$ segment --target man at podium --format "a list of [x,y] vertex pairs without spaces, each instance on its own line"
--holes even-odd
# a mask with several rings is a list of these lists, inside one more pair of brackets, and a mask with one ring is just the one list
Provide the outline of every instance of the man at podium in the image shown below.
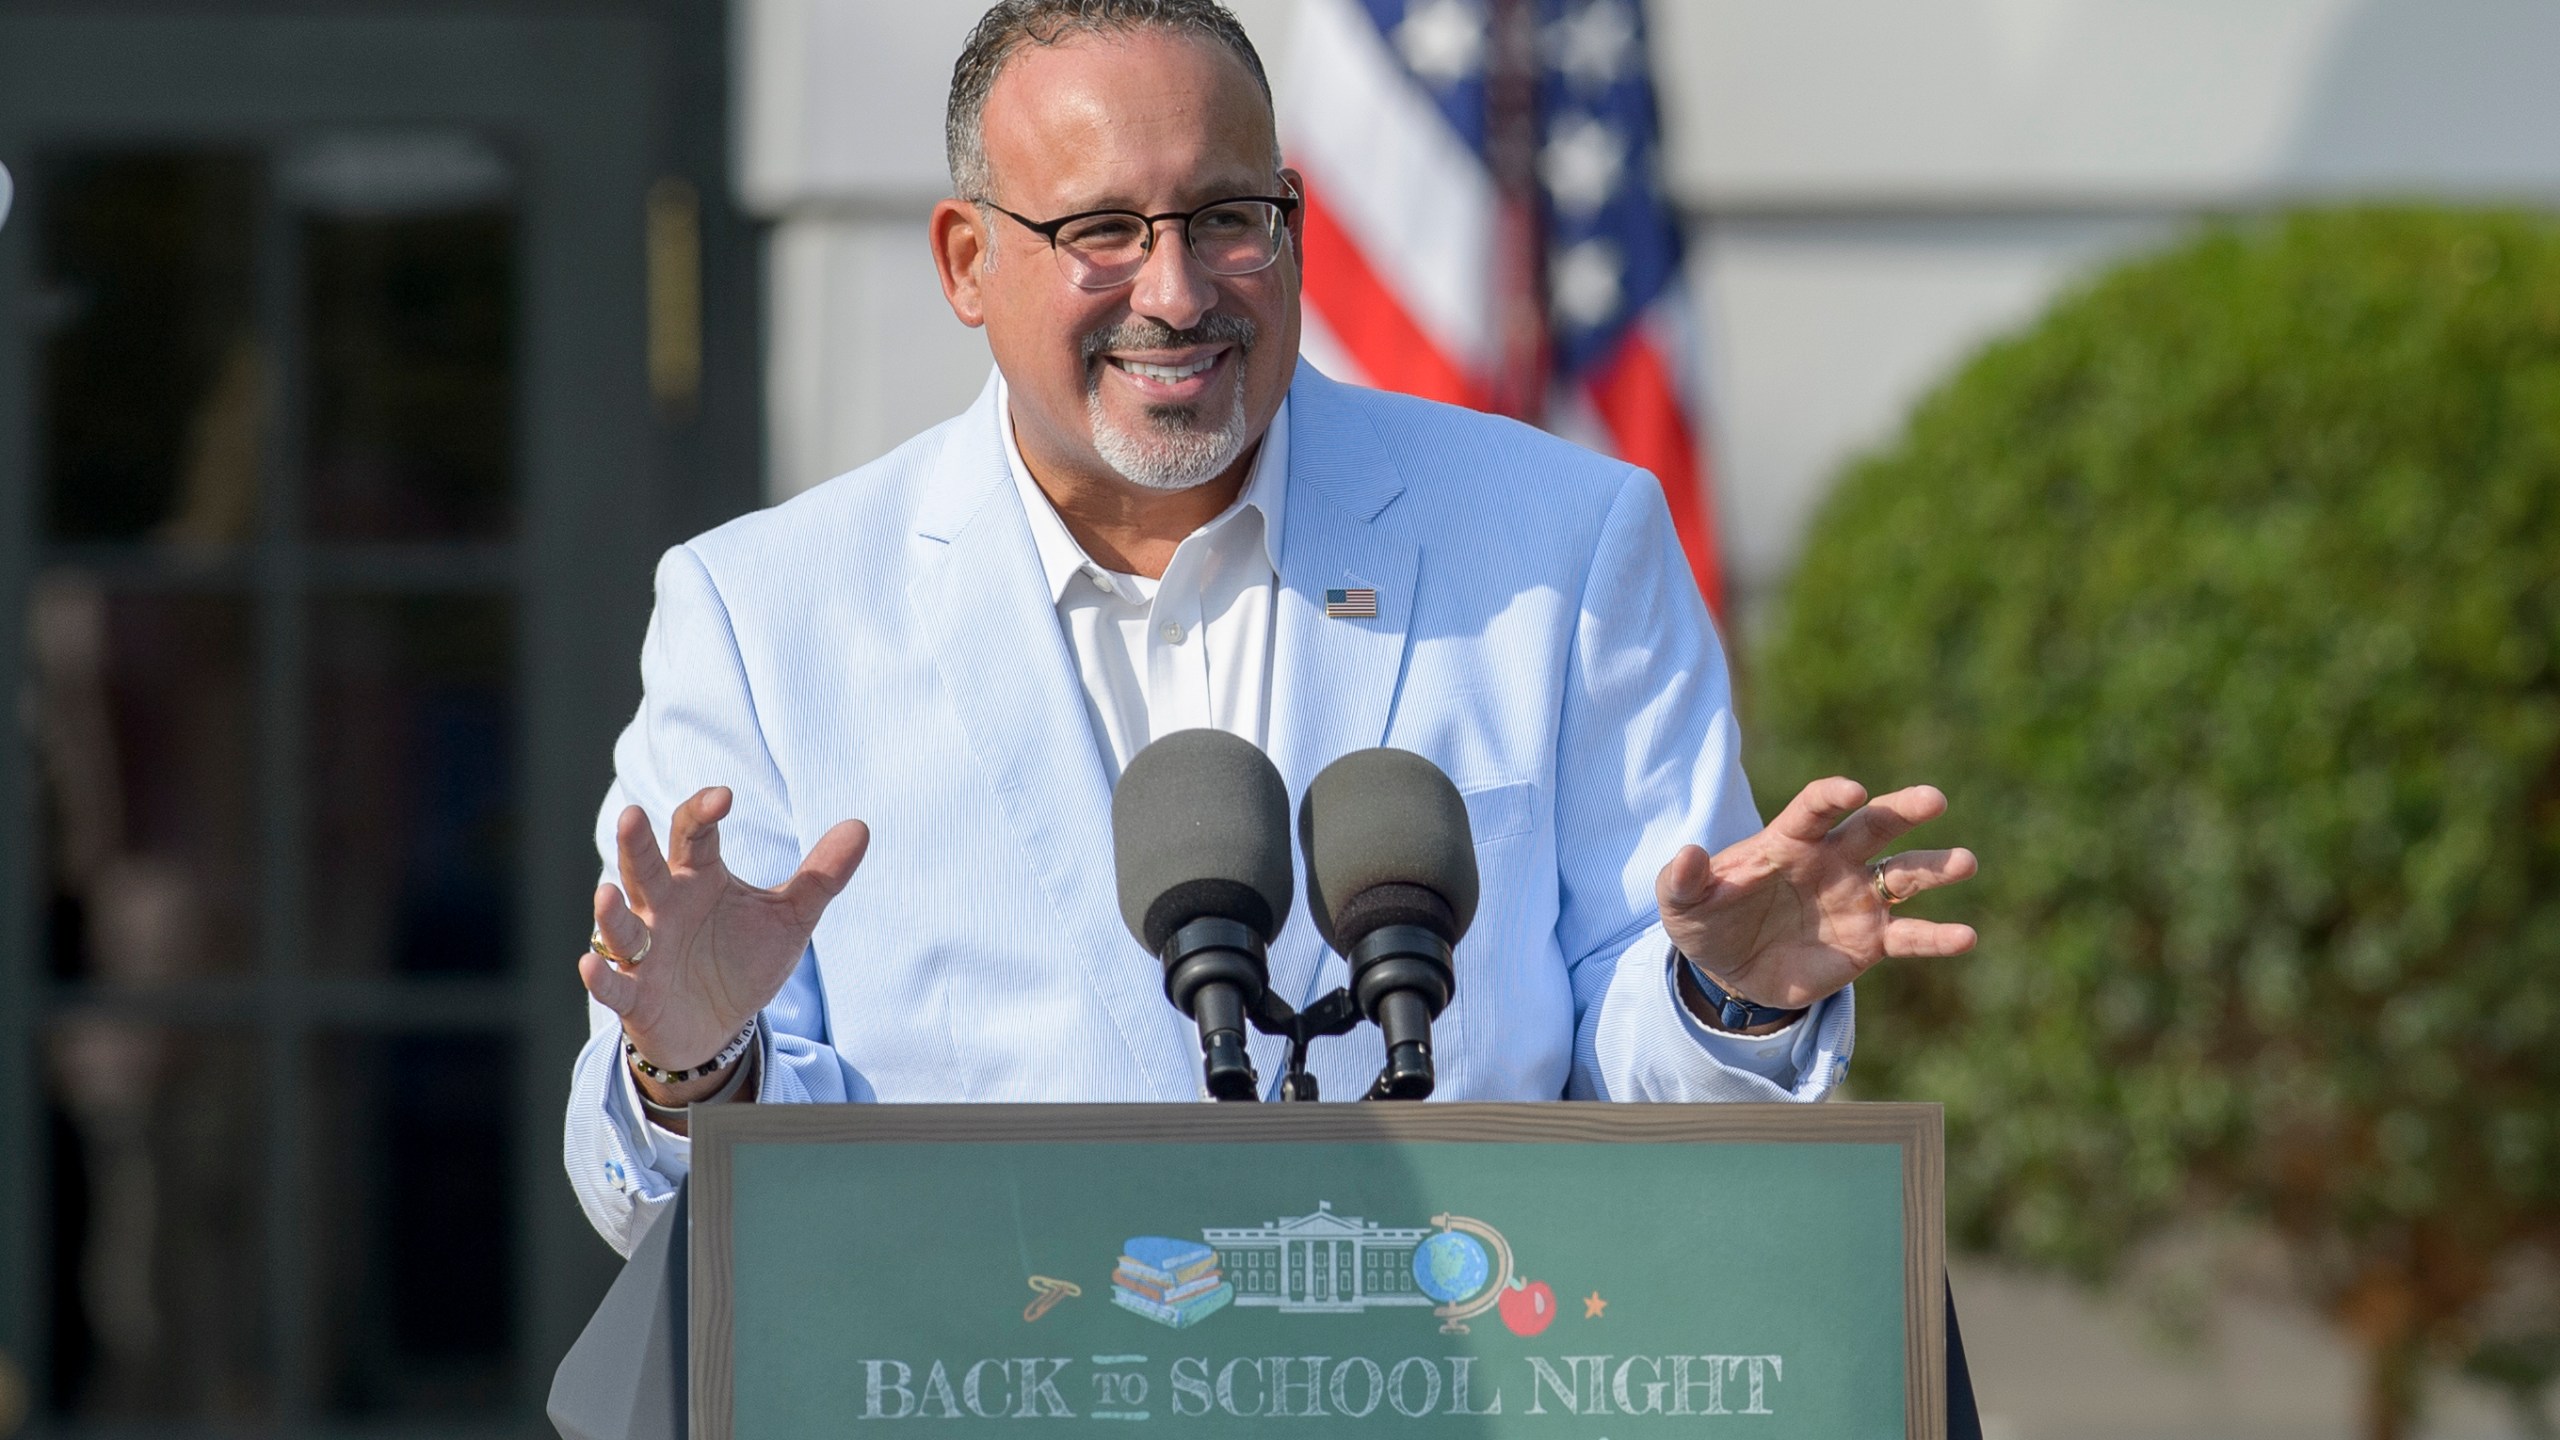
[[[1302,187],[1279,153],[1267,80],[1244,31],[1215,0],[1004,0],[981,20],[955,67],[946,124],[954,196],[934,209],[929,237],[953,315],[986,333],[996,366],[976,404],[875,463],[669,551],[642,657],[646,698],[620,740],[598,831],[607,870],[581,975],[594,1001],[566,1118],[566,1168],[591,1221],[625,1254],[688,1169],[687,1105],[853,1101],[1192,1101],[1201,1093],[1197,1040],[1116,910],[1109,803],[1119,771],[1155,736],[1213,726],[1267,751],[1295,797],[1337,755],[1384,744],[1427,756],[1462,790],[1484,898],[1433,1041],[1443,1099],[1820,1100],[1839,1084],[1853,1045],[1852,979],[1886,957],[1953,956],[1974,943],[1969,927],[1894,916],[1894,903],[1974,872],[1965,850],[1884,851],[1945,805],[1927,786],[1876,796],[1839,777],[1811,785],[1763,829],[1744,779],[1724,662],[1652,476],[1505,419],[1335,383],[1299,361]],[[1344,980],[1301,904],[1270,948],[1271,986],[1297,1005]],[[1325,1093],[1355,1095],[1382,1053],[1372,1029],[1316,1049]]]

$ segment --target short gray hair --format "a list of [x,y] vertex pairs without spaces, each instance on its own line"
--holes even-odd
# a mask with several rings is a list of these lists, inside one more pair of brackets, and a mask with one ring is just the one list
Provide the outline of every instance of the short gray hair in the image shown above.
[[1186,34],[1222,46],[1243,63],[1260,89],[1268,112],[1272,107],[1272,87],[1258,54],[1235,15],[1217,0],[999,0],[977,22],[955,65],[946,111],[946,158],[957,197],[983,201],[993,186],[983,143],[982,109],[1003,67],[1024,44],[1054,45],[1076,35],[1122,33],[1150,29]]

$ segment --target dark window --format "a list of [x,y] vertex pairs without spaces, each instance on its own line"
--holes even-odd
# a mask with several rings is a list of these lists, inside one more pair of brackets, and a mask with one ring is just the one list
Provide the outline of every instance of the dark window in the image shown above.
[[[558,1173],[560,1105],[586,1013],[572,972],[594,869],[590,819],[633,702],[651,561],[666,545],[755,503],[759,480],[753,227],[726,207],[726,7],[685,0],[416,0],[389,7],[227,1],[31,6],[0,0],[0,151],[18,184],[0,271],[0,481],[0,584],[13,608],[0,676],[19,723],[0,753],[0,1057],[0,1317],[0,1412],[28,1381],[29,1433],[70,1440],[113,1435],[541,1437],[549,1374],[614,1271]],[[682,261],[652,268],[654,195],[685,201]]]
[[[43,154],[30,169],[39,281],[50,315],[37,388],[45,524],[27,612],[32,755],[40,803],[45,967],[60,996],[44,1032],[51,1252],[46,1409],[65,1420],[273,1424],[283,1416],[496,1418],[517,1405],[519,1009],[513,1004],[521,770],[514,564],[518,267],[513,172],[496,148],[465,134],[295,138],[264,151],[76,149]],[[453,1028],[402,1029],[424,1013]]]

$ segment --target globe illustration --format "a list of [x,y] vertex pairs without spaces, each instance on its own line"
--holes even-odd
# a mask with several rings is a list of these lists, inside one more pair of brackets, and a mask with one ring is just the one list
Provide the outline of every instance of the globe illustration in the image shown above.
[[1483,1291],[1491,1279],[1491,1265],[1486,1249],[1475,1237],[1458,1231],[1446,1231],[1431,1237],[1416,1249],[1412,1267],[1417,1284],[1427,1296],[1445,1305],[1460,1302]]

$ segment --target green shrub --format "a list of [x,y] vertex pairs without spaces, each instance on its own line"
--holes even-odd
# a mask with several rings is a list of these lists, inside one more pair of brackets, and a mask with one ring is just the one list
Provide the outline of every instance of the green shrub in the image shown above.
[[2560,225],[2535,215],[2375,208],[2224,227],[2106,276],[1976,358],[1922,404],[1891,448],[1852,467],[1830,502],[1754,658],[1753,766],[1768,809],[1816,775],[1847,772],[1876,788],[1928,780],[1952,796],[1942,839],[1977,849],[1983,876],[1914,909],[1979,923],[1981,949],[1955,961],[1890,962],[1862,985],[1861,1094],[1947,1104],[1951,1228],[1958,1243],[2104,1281],[2147,1236],[2234,1213],[2281,1236],[2306,1293],[2366,1348],[2369,1434],[2392,1435],[2415,1411],[2421,1364],[2463,1356],[2485,1296],[2522,1255],[2560,1242]]

